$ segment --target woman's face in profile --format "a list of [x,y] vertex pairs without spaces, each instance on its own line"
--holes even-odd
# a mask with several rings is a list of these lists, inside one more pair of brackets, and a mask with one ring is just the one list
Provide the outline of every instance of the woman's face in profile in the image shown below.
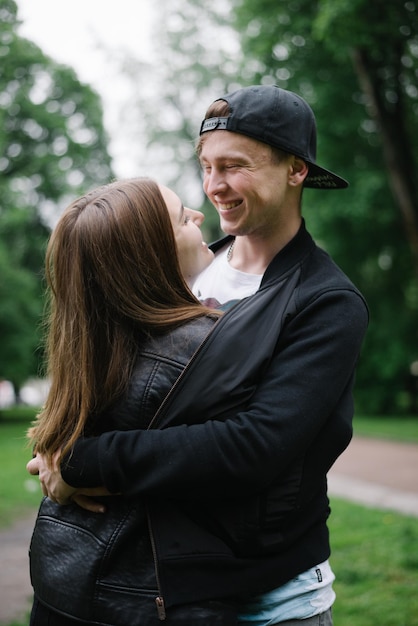
[[204,220],[204,215],[200,212],[184,207],[179,197],[171,190],[165,186],[159,185],[160,189],[167,207],[172,225],[177,246],[179,262],[182,273],[187,283],[192,284],[197,275],[207,267],[212,262],[214,255],[203,240],[200,227]]

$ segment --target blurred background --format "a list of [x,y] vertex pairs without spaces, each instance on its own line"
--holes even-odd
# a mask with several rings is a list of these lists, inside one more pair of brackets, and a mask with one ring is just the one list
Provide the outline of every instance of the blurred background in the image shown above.
[[364,293],[371,309],[371,322],[358,370],[355,394],[357,412],[371,416],[418,416],[418,202],[417,181],[418,141],[418,13],[416,3],[408,0],[317,0],[157,0],[120,0],[116,4],[93,0],[73,0],[70,4],[53,0],[0,0],[0,408],[18,403],[40,405],[48,384],[42,378],[43,258],[50,230],[65,206],[76,196],[116,177],[150,175],[175,189],[187,205],[204,210],[207,241],[218,237],[217,216],[204,199],[194,145],[205,110],[214,99],[236,88],[254,83],[275,84],[299,93],[310,103],[316,115],[318,130],[318,162],[351,181],[348,190],[334,192],[304,190],[304,216],[309,230]]
[[[219,235],[216,212],[205,202],[194,145],[205,110],[214,99],[240,86],[273,83],[301,94],[316,113],[318,132],[318,162],[351,181],[349,189],[334,192],[305,189],[303,213],[309,230],[364,293],[370,306],[371,322],[359,364],[355,392],[355,435],[367,438],[366,452],[376,473],[393,475],[395,497],[416,498],[401,477],[416,475],[413,442],[418,443],[418,83],[418,9],[414,0],[119,0],[115,3],[104,0],[0,0],[0,456],[1,460],[0,519],[0,540],[0,622],[12,626],[27,626],[31,594],[27,563],[27,548],[41,494],[37,478],[29,476],[24,468],[32,452],[25,444],[25,434],[48,390],[43,370],[42,325],[44,302],[43,261],[50,230],[68,203],[89,189],[118,178],[147,174],[176,190],[186,205],[205,211],[205,238],[212,241]],[[337,597],[334,618],[338,626],[418,626],[418,519],[392,510],[377,510],[337,499],[332,493],[330,526]],[[388,472],[380,472],[373,453],[376,437],[399,442],[396,456],[380,459]],[[352,466],[362,466],[357,456]]]

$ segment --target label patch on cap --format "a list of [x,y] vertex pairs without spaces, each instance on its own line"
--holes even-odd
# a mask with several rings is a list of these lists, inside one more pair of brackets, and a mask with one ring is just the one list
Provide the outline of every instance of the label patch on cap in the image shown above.
[[200,133],[201,134],[204,132],[211,131],[217,129],[226,129],[227,127],[228,117],[213,117],[215,118],[210,118],[203,121],[201,126]]

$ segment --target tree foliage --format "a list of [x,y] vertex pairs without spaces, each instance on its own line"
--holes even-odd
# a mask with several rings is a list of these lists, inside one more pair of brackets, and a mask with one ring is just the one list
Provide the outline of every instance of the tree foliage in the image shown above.
[[110,159],[107,150],[107,138],[103,127],[101,103],[99,97],[91,88],[80,83],[72,69],[59,65],[49,58],[33,43],[19,36],[19,24],[16,3],[12,0],[2,0],[0,8],[0,284],[0,377],[11,379],[17,389],[28,376],[36,373],[40,354],[40,320],[42,312],[42,271],[45,247],[51,225],[66,204],[88,188],[110,180],[111,174]]
[[351,184],[348,190],[332,192],[306,189],[304,193],[304,216],[314,237],[333,257],[364,293],[370,306],[371,322],[358,370],[356,397],[359,410],[371,413],[418,412],[416,385],[417,378],[411,377],[411,364],[418,363],[417,201],[416,179],[418,122],[418,30],[416,4],[411,0],[218,0],[209,4],[200,0],[161,0],[159,26],[156,38],[160,55],[147,80],[143,68],[130,59],[129,67],[135,88],[136,98],[132,105],[132,116],[141,121],[143,134],[147,139],[146,163],[166,161],[169,173],[166,179],[183,197],[190,186],[200,191],[194,196],[206,212],[212,237],[218,233],[216,213],[205,205],[200,190],[200,179],[193,147],[206,108],[215,98],[238,87],[258,83],[273,83],[299,93],[310,103],[316,115],[318,128],[318,162],[348,179]]
[[418,360],[418,331],[416,322],[418,305],[418,202],[416,182],[418,119],[418,10],[412,1],[393,0],[383,3],[377,0],[295,0],[288,2],[277,0],[234,0],[235,27],[241,31],[245,56],[257,59],[260,67],[253,81],[271,81],[302,94],[315,110],[319,131],[319,156],[322,163],[346,176],[351,182],[351,189],[337,195],[313,192],[305,193],[305,215],[314,233],[366,295],[371,311],[371,324],[359,368],[356,395],[360,407],[370,412],[417,411],[416,380],[411,374],[411,364]]

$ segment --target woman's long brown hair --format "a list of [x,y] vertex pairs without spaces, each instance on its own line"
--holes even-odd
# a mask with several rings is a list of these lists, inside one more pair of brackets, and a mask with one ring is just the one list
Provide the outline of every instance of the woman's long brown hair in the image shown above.
[[157,184],[150,179],[139,178],[116,182],[97,189],[74,201],[63,213],[49,240],[46,256],[46,276],[49,298],[46,347],[47,369],[51,385],[45,405],[28,434],[37,451],[49,458],[61,448],[64,455],[85,431],[89,417],[98,415],[126,389],[142,338],[147,334],[162,333],[178,325],[206,314],[214,315],[214,311],[204,308],[189,290],[180,271],[174,235],[168,211]]

